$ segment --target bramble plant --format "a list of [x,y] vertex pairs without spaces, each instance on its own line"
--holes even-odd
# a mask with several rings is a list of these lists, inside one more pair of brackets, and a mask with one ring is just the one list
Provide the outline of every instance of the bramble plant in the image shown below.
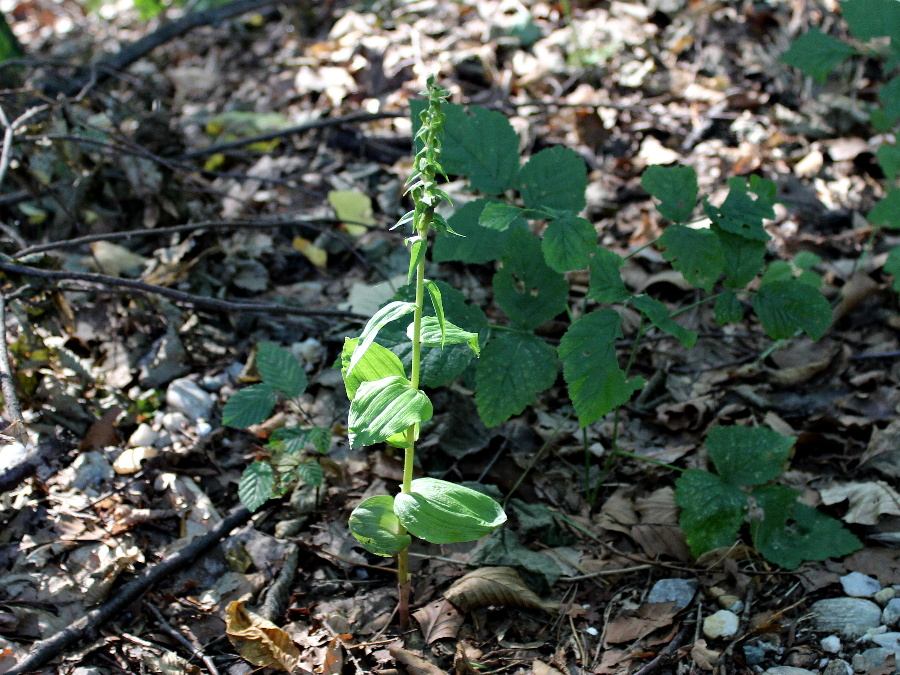
[[[250,464],[243,472],[239,485],[239,499],[249,510],[255,511],[271,498],[284,495],[298,482],[318,488],[323,483],[323,471],[317,457],[327,453],[331,444],[331,429],[323,427],[282,427],[273,431],[265,447],[266,455]],[[241,389],[229,398],[223,410],[222,423],[226,426],[243,429],[262,422],[270,417],[280,397],[291,400],[301,395],[307,387],[307,377],[301,365],[289,350],[270,342],[261,342],[256,347],[255,365],[262,382]]]
[[[878,105],[874,105],[869,109],[870,122],[878,133],[893,132],[893,141],[886,139],[875,154],[886,180],[885,195],[866,215],[873,230],[866,245],[866,253],[870,250],[881,229],[900,230],[900,146],[897,142],[897,133],[900,129],[900,3],[895,0],[845,0],[840,3],[842,14],[848,25],[851,35],[862,44],[857,47],[813,28],[796,39],[782,57],[784,62],[799,69],[820,85],[825,84],[828,78],[839,65],[854,55],[877,56],[882,58],[884,75],[891,78],[877,90]],[[890,250],[883,266],[884,272],[893,276],[893,289],[900,294],[900,245]],[[879,43],[872,41],[881,38],[889,38],[889,48],[886,54],[880,51]]]
[[[434,209],[443,201],[450,203],[449,197],[437,186],[437,177],[444,174],[441,154],[444,119],[442,105],[449,93],[428,79],[427,106],[420,114],[421,125],[415,137],[420,143],[408,184],[414,207],[397,225],[410,224],[413,234],[405,240],[410,252],[408,280],[414,280],[414,300],[394,300],[383,307],[367,322],[359,338],[346,339],[341,356],[342,374],[350,405],[348,431],[351,448],[383,443],[404,449],[403,479],[399,495],[376,495],[363,500],[352,512],[348,523],[353,536],[370,552],[385,557],[397,556],[400,618],[404,624],[408,622],[409,578],[408,551],[412,535],[436,544],[475,541],[503,524],[507,517],[500,505],[487,495],[450,482],[432,478],[413,479],[415,448],[421,425],[432,417],[432,403],[419,387],[422,373],[422,347],[440,350],[457,344],[479,356],[479,336],[446,320],[440,286],[425,278],[425,265],[430,233],[446,234],[450,227]],[[385,325],[412,314],[406,333],[411,343],[409,379],[406,368],[397,355],[374,341]],[[426,290],[435,316],[424,316]]]

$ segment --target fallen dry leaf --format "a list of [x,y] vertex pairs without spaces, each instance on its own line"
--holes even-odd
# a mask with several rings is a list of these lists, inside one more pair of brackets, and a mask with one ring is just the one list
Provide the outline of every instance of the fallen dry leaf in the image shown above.
[[708,648],[706,641],[702,639],[698,639],[694,644],[690,653],[692,659],[695,665],[699,668],[706,671],[712,671],[718,662],[721,656],[721,652]]
[[532,663],[532,671],[533,675],[563,675],[560,671],[539,660],[534,660]]
[[604,641],[605,646],[629,642],[640,639],[660,628],[670,625],[674,617],[679,611],[675,603],[655,603],[651,605],[643,605],[635,611],[625,610],[615,617],[608,625]]
[[318,268],[323,269],[327,266],[328,254],[326,250],[316,245],[310,241],[302,237],[297,236],[293,240],[292,247],[306,257],[312,264]]
[[550,612],[558,610],[558,603],[545,601],[527,587],[517,572],[511,567],[487,567],[474,570],[457,580],[444,594],[445,598],[463,611],[469,611],[476,608],[492,605],[540,609]]
[[117,419],[122,412],[120,407],[115,406],[104,412],[100,419],[94,422],[87,431],[78,448],[83,451],[88,450],[97,450],[118,444],[120,439],[117,431],[114,426]]
[[268,667],[289,672],[293,671],[300,659],[300,653],[286,632],[265,619],[246,609],[243,601],[233,601],[226,607],[226,635],[243,659],[257,666]]
[[389,649],[389,653],[396,661],[405,666],[410,675],[445,675],[444,671],[425,659],[397,645],[392,645]]
[[441,639],[455,639],[463,621],[463,616],[452,604],[445,599],[440,599],[413,612],[413,616],[419,624],[427,645]]
[[825,505],[835,504],[845,500],[849,501],[849,509],[842,519],[848,523],[855,523],[867,525],[875,525],[881,515],[900,515],[900,494],[888,484],[882,481],[870,481],[866,482],[855,482],[836,485],[818,490]]

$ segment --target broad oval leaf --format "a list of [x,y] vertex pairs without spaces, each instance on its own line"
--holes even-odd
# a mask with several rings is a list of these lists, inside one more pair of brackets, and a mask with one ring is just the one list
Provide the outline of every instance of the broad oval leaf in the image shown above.
[[827,331],[832,321],[832,307],[818,289],[795,279],[776,281],[762,285],[752,301],[753,308],[760,320],[767,335],[774,339],[785,339],[793,337],[796,332],[801,330],[814,340],[819,340]]
[[406,373],[403,365],[398,356],[388,349],[377,343],[372,343],[351,373],[349,372],[350,362],[359,342],[359,338],[345,338],[344,344],[341,355],[341,371],[348,399],[352,401],[359,386],[363,382],[376,380],[391,376],[406,377]]
[[262,383],[243,388],[230,397],[223,409],[222,418],[222,425],[237,428],[245,428],[262,422],[268,418],[276,404],[276,397],[274,389],[266,383]]
[[597,249],[596,241],[598,237],[593,225],[585,219],[571,215],[567,215],[550,222],[543,235],[542,248],[548,266],[560,273],[587,267],[592,253]]
[[403,531],[402,525],[394,512],[394,499],[389,495],[377,495],[366,499],[355,508],[349,517],[349,529],[356,540],[368,551],[379,556],[390,557],[407,548],[411,543],[411,537]]
[[671,225],[665,229],[658,242],[665,260],[671,262],[673,266],[691,284],[709,292],[724,270],[725,259],[721,244],[717,236],[708,229],[694,229],[681,225]]
[[360,384],[351,403],[348,426],[351,447],[366,446],[385,441],[414,425],[426,421],[431,418],[433,412],[432,405],[425,393],[420,390],[412,388],[411,383],[403,377],[392,376],[385,378]]
[[702,470],[688,469],[676,480],[676,502],[681,509],[679,522],[691,551],[695,557],[713,549],[731,546],[737,538],[747,503],[746,495],[737,487],[726,483],[716,475]]
[[347,368],[347,374],[351,374],[368,349],[374,341],[381,328],[392,321],[414,311],[416,303],[397,301],[392,301],[380,308],[367,322],[359,338],[359,342],[353,353]]
[[839,40],[821,32],[818,28],[813,27],[794,41],[781,58],[784,63],[797,68],[820,84],[824,84],[830,74],[834,69],[855,52],[853,47]]
[[674,222],[684,222],[688,220],[696,204],[698,192],[697,176],[693,168],[679,165],[670,167],[655,165],[647,168],[641,176],[641,187],[661,202],[657,206],[657,210],[666,218]]
[[478,219],[479,225],[490,230],[505,231],[515,222],[522,217],[522,211],[519,207],[503,202],[490,202],[484,206]]
[[795,439],[791,437],[782,435],[767,427],[717,426],[711,429],[706,439],[706,445],[710,457],[721,477],[729,483],[740,485],[760,485],[778,477],[786,467]]
[[[425,316],[422,320],[420,330],[420,338],[422,345],[431,348],[442,348],[447,345],[466,344],[476,356],[480,355],[479,338],[477,333],[467,331],[449,322],[445,323],[443,332],[437,317]],[[414,324],[410,324],[407,329],[407,335],[412,341]]]
[[578,212],[586,206],[585,193],[587,185],[587,174],[585,162],[579,154],[569,148],[562,146],[555,146],[539,152],[532,156],[519,172],[518,185],[523,201],[528,208],[550,208]]
[[519,167],[519,139],[513,127],[502,113],[471,105],[468,115],[462,106],[445,103],[442,107],[446,116],[444,131],[444,142],[441,158],[442,164],[447,173],[467,176],[472,187],[485,194],[499,194],[511,187]]
[[608,249],[598,248],[589,265],[590,275],[590,282],[588,297],[602,303],[615,303],[623,301],[631,296],[622,279],[620,269],[625,262],[621,257]]
[[450,482],[432,478],[421,478],[412,481],[411,492],[398,494],[394,500],[394,510],[402,525],[412,534],[431,543],[440,544],[474,541],[491,532],[506,522],[507,517],[500,504],[485,494]]
[[271,342],[262,342],[257,346],[256,361],[256,366],[263,382],[290,398],[296,397],[303,393],[308,383],[306,374],[296,357],[288,350],[281,346]]
[[244,470],[239,483],[238,494],[241,501],[248,510],[255,511],[273,496],[274,482],[274,473],[270,464],[263,462],[255,461]]

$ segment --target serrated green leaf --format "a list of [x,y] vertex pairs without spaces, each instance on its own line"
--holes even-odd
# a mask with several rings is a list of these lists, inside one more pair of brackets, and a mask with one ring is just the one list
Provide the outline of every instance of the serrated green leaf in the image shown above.
[[790,264],[786,261],[781,260],[777,260],[770,263],[767,267],[760,281],[761,286],[775,282],[793,280],[793,270]]
[[888,192],[886,196],[876,204],[867,216],[868,221],[873,225],[881,226],[890,229],[900,229],[900,189],[896,188],[892,188]]
[[272,497],[275,483],[273,468],[267,463],[255,461],[244,470],[239,483],[238,494],[243,505],[252,512],[257,510]]
[[818,290],[807,284],[792,279],[784,281],[777,281],[761,286],[752,303],[754,310],[759,318],[767,335],[774,339],[786,339],[794,336],[797,331],[801,330],[814,340],[820,339],[828,329],[832,320],[831,306]]
[[786,64],[797,68],[820,84],[824,84],[831,72],[845,60],[855,53],[853,47],[837,39],[823,33],[819,29],[814,27],[793,41],[789,49],[782,55],[781,60]]
[[647,295],[642,294],[632,297],[632,305],[646,317],[655,326],[660,330],[676,338],[685,348],[692,348],[696,343],[698,336],[696,332],[683,327],[673,319],[667,307],[661,302]]
[[809,270],[818,265],[822,262],[821,257],[809,251],[800,251],[795,256],[792,263],[801,270]]
[[722,479],[729,483],[746,486],[763,484],[778,477],[785,469],[795,441],[793,437],[784,436],[766,427],[726,426],[715,426],[709,432],[706,439],[706,445],[710,458]]
[[722,481],[718,476],[702,470],[688,469],[676,481],[676,502],[681,510],[679,522],[693,556],[698,556],[710,550],[731,546],[737,538],[744,515],[747,499],[743,492],[739,489]]
[[[443,236],[436,239],[433,250],[433,258],[435,262],[445,262],[456,261],[472,264],[480,264],[500,259],[505,251],[510,230],[502,232],[479,225],[479,218],[486,205],[493,203],[485,200],[475,200],[459,208],[448,221],[450,227],[463,236]],[[516,220],[510,228],[524,227],[524,221]]]
[[321,454],[327,454],[331,444],[331,429],[326,427],[283,427],[273,431],[270,437],[269,444],[289,454],[298,454],[304,451],[309,445]]
[[585,219],[570,214],[550,222],[543,235],[542,242],[542,248],[545,260],[549,267],[560,273],[587,267],[591,255],[597,248],[597,234],[593,225]]
[[724,254],[718,237],[709,229],[694,229],[680,225],[669,225],[657,243],[663,249],[662,256],[693,285],[709,292],[724,270],[725,264]]
[[726,232],[713,225],[712,230],[719,240],[724,259],[725,286],[732,289],[742,289],[755,278],[764,263],[766,247],[764,242],[746,238]]
[[357,364],[353,371],[349,373],[350,360],[359,343],[359,338],[345,338],[344,344],[341,355],[341,371],[348,399],[352,401],[359,386],[362,382],[378,380],[391,376],[406,377],[406,371],[398,356],[390,350],[377,343],[372,344]]
[[[900,173],[900,145],[896,144],[882,144],[876,153],[877,160],[888,181],[894,181]],[[897,0],[891,0],[893,3]]]
[[587,185],[587,173],[584,161],[580,155],[571,149],[561,146],[555,146],[534,154],[520,171],[517,182],[523,201],[528,208],[548,208],[578,212],[586,206],[585,193]]
[[[445,346],[463,344],[468,345],[475,356],[480,355],[479,338],[477,333],[467,331],[449,322],[445,322],[445,328],[443,332],[435,317],[428,316],[422,318],[420,336],[423,346],[431,348],[441,348]],[[413,338],[413,323],[407,327],[407,336],[411,341]]]
[[696,173],[693,168],[684,166],[649,166],[642,175],[641,184],[644,190],[660,201],[656,208],[662,216],[676,223],[688,221],[697,201],[698,189]]
[[318,487],[322,485],[324,480],[324,473],[321,464],[313,459],[299,464],[295,470],[298,480],[303,484],[314,487]]
[[557,365],[555,351],[541,339],[531,334],[507,331],[502,331],[488,342],[483,351],[476,370],[476,403],[479,415],[486,426],[493,427],[522,412],[526,407],[534,402],[538,394],[550,387],[556,379]]
[[580,424],[583,427],[596,421],[612,410],[628,401],[636,390],[640,389],[644,382],[640,376],[628,379],[619,366],[615,348],[615,340],[621,336],[620,319],[618,314],[612,310],[604,309],[586,315],[572,323],[559,345],[558,352],[563,364],[564,378]]
[[841,12],[847,22],[853,36],[860,40],[866,41],[873,38],[887,36],[894,40],[900,38],[900,3],[895,0],[844,0],[841,4]]
[[423,391],[413,388],[407,379],[397,376],[393,376],[374,381],[361,383],[351,403],[348,424],[348,433],[351,447],[361,447],[383,442],[389,438],[406,430],[414,424],[419,424],[430,419],[433,413],[432,404]]
[[624,262],[620,256],[606,249],[598,248],[589,264],[590,278],[588,297],[602,303],[615,303],[624,301],[631,296],[621,277],[620,269]]
[[369,552],[384,557],[390,557],[409,547],[412,541],[410,536],[403,532],[401,523],[394,512],[394,499],[389,495],[380,495],[366,498],[352,512],[349,519],[349,528],[353,536]]
[[883,268],[886,273],[891,275],[894,277],[892,285],[893,290],[900,293],[900,246],[892,248],[889,253]]
[[723,325],[740,322],[743,318],[744,312],[744,308],[742,304],[735,294],[731,290],[726,290],[720,294],[715,303],[714,310],[715,320],[719,325]]
[[288,350],[272,342],[262,342],[257,346],[256,359],[256,367],[264,383],[269,385],[289,398],[297,397],[305,391],[308,383],[306,374],[296,357]]
[[519,141],[514,129],[502,113],[471,105],[468,115],[462,106],[444,103],[443,108],[446,117],[444,129],[441,162],[446,173],[467,176],[472,187],[485,194],[492,195],[499,194],[512,187],[519,168]]
[[493,277],[494,300],[513,322],[526,328],[533,328],[553,318],[566,309],[568,285],[564,277],[546,265],[538,238],[527,231],[518,230],[511,232],[506,253],[503,258],[503,266]]
[[499,503],[481,492],[446,481],[432,478],[420,478],[412,481],[410,493],[399,493],[394,500],[394,511],[402,525],[412,534],[433,544],[442,544],[474,541],[493,531],[506,522],[507,517]]
[[759,242],[766,242],[770,237],[763,227],[763,220],[775,218],[773,207],[775,202],[776,187],[774,182],[751,175],[750,183],[739,177],[729,179],[729,193],[721,206],[716,207],[707,200],[704,201],[704,210],[713,223],[725,232]]
[[428,292],[435,313],[435,317],[440,334],[441,339],[440,346],[444,346],[446,327],[446,322],[440,289],[436,283],[429,280],[425,280],[425,287]]
[[794,569],[807,560],[820,561],[828,558],[847,555],[862,548],[861,542],[837,521],[796,500],[800,493],[780,485],[771,485],[756,488],[752,495],[758,508],[752,511],[761,514],[761,518],[751,518],[750,529],[754,546],[767,560],[787,569]]
[[480,226],[489,229],[499,231],[505,231],[515,222],[522,219],[522,209],[504,202],[489,202],[484,207],[480,214],[478,222]]
[[262,383],[243,388],[230,397],[223,409],[222,418],[222,425],[237,428],[245,428],[265,421],[271,414],[276,402],[276,395],[274,389],[269,384]]
[[355,368],[377,336],[378,332],[387,324],[414,311],[416,303],[397,301],[392,301],[380,308],[367,322],[360,336],[359,341],[352,355],[347,367],[347,375],[352,375]]

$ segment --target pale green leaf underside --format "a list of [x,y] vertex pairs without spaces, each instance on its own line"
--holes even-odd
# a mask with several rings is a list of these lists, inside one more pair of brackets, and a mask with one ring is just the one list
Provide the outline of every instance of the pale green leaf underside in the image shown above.
[[402,525],[412,534],[431,543],[440,544],[474,541],[491,532],[506,522],[507,517],[499,503],[485,494],[450,482],[432,478],[421,478],[412,481],[411,492],[398,494],[394,500],[394,510]]
[[359,342],[359,338],[345,338],[344,344],[341,355],[341,371],[348,399],[352,401],[359,386],[362,382],[373,381],[392,376],[406,377],[406,373],[399,357],[390,350],[373,342],[350,374],[349,369],[350,361]]
[[397,301],[392,301],[379,309],[367,322],[359,338],[359,342],[352,356],[347,368],[347,373],[351,374],[377,336],[381,328],[392,321],[414,311],[416,303]]
[[374,381],[361,383],[351,403],[348,426],[351,447],[367,446],[385,441],[395,435],[400,434],[413,425],[426,421],[431,418],[433,411],[431,402],[423,392],[412,387],[409,381],[402,377],[394,376]]
[[[480,356],[479,338],[477,333],[467,331],[449,322],[445,322],[443,333],[436,317],[427,316],[422,319],[420,335],[423,346],[431,348],[441,348],[452,345],[461,344],[466,344],[476,356]],[[407,335],[412,341],[414,323],[407,327]]]
[[411,543],[411,537],[407,534],[401,533],[402,526],[394,511],[394,499],[389,495],[379,495],[365,499],[352,512],[349,519],[349,529],[356,540],[368,551],[379,556],[390,557],[407,548]]
[[492,230],[499,231],[505,231],[515,222],[522,217],[522,210],[515,206],[502,202],[489,202],[481,212],[478,222],[482,227]]

